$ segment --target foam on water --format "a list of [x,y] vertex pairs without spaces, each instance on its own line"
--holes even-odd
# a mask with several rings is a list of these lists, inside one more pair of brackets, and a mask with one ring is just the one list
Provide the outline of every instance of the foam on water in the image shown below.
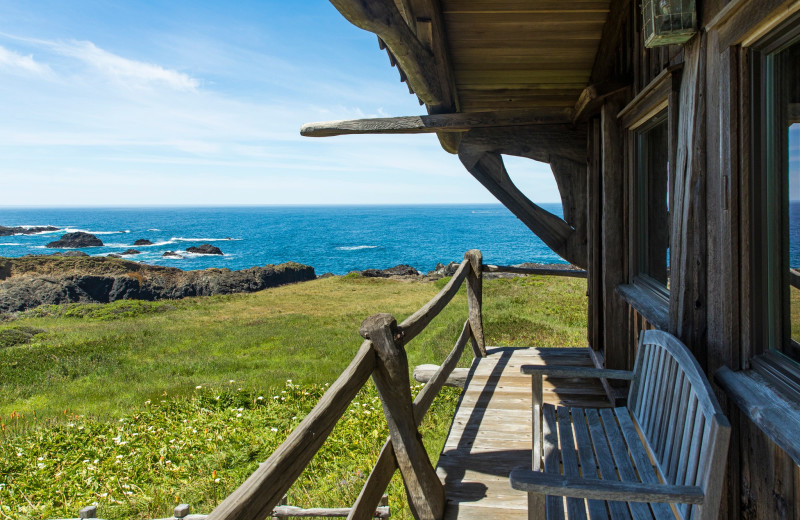
[[63,228],[63,232],[68,233],[80,232],[87,233],[94,235],[102,235],[123,234],[130,233],[130,230],[112,231],[90,231],[90,230],[68,227],[64,229]]
[[346,246],[336,247],[337,250],[344,251],[353,251],[378,248],[380,246],[368,245],[360,245],[358,246]]

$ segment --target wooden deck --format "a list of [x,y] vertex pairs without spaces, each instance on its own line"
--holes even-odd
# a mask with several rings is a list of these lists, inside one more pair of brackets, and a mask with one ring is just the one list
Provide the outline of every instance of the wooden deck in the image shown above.
[[[527,519],[527,495],[510,487],[508,476],[513,468],[521,466],[531,467],[532,414],[531,409],[531,378],[519,372],[522,364],[538,364],[580,366],[593,366],[587,348],[487,348],[488,356],[474,360],[447,439],[435,470],[445,484],[446,505],[445,519]],[[609,405],[605,393],[597,380],[554,379],[544,381],[544,401],[556,404],[560,403],[570,406],[600,407]]]

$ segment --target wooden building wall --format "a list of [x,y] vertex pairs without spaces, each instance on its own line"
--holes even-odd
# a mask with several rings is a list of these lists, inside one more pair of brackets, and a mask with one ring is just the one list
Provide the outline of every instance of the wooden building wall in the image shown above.
[[[639,2],[622,0],[615,3],[619,35],[608,75],[626,79],[632,87],[627,93],[609,99],[589,125],[588,162],[589,295],[603,294],[603,298],[590,298],[588,340],[608,368],[631,368],[639,331],[659,326],[649,321],[650,311],[620,293],[619,285],[631,283],[628,262],[632,246],[629,237],[631,195],[626,177],[624,131],[616,115],[668,68],[681,69],[676,102],[677,126],[673,140],[674,196],[672,200],[671,280],[668,322],[660,325],[681,338],[690,348],[713,382],[713,373],[723,365],[735,370],[749,369],[749,360],[758,351],[752,340],[751,290],[754,283],[750,262],[751,192],[750,188],[748,69],[747,56],[739,44],[743,37],[799,2],[774,0],[698,0],[698,24],[706,29],[685,45],[648,49],[643,46]],[[719,518],[800,519],[800,468],[717,389],[717,394],[733,426],[727,473],[727,483]]]

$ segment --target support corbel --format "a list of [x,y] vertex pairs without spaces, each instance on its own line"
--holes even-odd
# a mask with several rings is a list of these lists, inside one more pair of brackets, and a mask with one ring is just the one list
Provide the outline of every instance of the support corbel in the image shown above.
[[[493,129],[489,131],[469,131],[462,139],[459,149],[459,158],[469,172],[547,245],[560,256],[574,265],[587,268],[586,217],[586,166],[576,158],[585,158],[585,142],[579,132],[564,128],[560,135],[554,128],[562,125],[539,125],[527,131],[516,127],[507,132],[503,129]],[[534,203],[519,190],[509,176],[502,159],[501,153],[526,157],[551,164],[562,197],[565,219],[559,218]],[[576,150],[579,142],[582,153]]]

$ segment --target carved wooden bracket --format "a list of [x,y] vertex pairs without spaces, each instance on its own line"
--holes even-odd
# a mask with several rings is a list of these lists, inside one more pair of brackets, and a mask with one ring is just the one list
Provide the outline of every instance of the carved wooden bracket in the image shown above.
[[[516,127],[508,129],[475,129],[465,134],[459,147],[459,158],[470,173],[557,254],[574,265],[585,268],[587,264],[586,197],[585,131],[566,125],[537,125],[530,127]],[[519,190],[510,178],[500,155],[505,154],[526,157],[550,164],[558,185],[564,211],[564,219],[559,218],[532,202]]]

